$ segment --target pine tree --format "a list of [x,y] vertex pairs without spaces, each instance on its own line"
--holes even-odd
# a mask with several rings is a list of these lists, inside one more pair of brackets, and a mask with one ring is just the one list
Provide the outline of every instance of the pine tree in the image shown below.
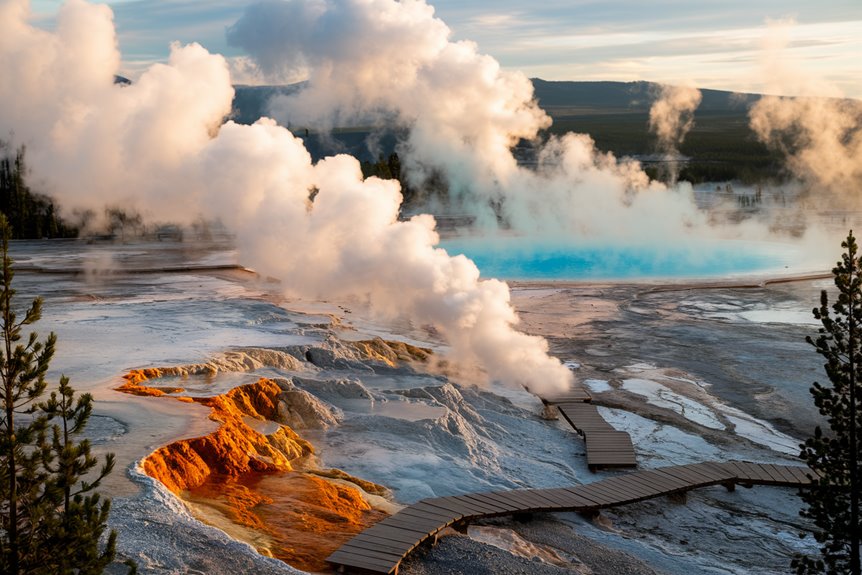
[[6,218],[0,214],[0,333],[0,384],[0,409],[0,518],[0,573],[12,575],[98,574],[114,559],[117,535],[112,531],[100,542],[106,530],[110,502],[94,491],[114,466],[113,455],[107,455],[101,469],[93,473],[99,462],[91,453],[88,440],[75,440],[85,427],[92,410],[92,398],[88,393],[76,396],[66,377],[61,377],[58,388],[45,401],[41,401],[48,387],[45,377],[55,350],[56,338],[52,332],[43,342],[32,332],[25,338],[22,330],[41,318],[42,300],[36,297],[19,322],[15,312],[12,261],[8,254],[10,231]]
[[860,447],[857,436],[860,409],[859,384],[862,380],[862,264],[859,257],[856,241],[851,231],[841,247],[845,250],[833,272],[838,298],[830,308],[826,292],[822,291],[820,307],[814,309],[814,315],[822,324],[817,339],[806,338],[825,359],[825,371],[832,385],[828,386],[815,382],[811,390],[815,404],[830,427],[826,432],[818,426],[813,435],[802,444],[800,457],[817,473],[813,488],[802,492],[801,496],[807,507],[800,514],[812,520],[816,527],[814,535],[821,548],[821,557],[798,556],[791,562],[798,574],[819,573],[860,575],[859,468]]

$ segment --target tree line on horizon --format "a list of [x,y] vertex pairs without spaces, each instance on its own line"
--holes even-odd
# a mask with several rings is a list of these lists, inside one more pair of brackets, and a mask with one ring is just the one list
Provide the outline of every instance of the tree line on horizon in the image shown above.
[[28,170],[25,159],[26,149],[23,145],[13,149],[6,143],[0,140],[0,211],[7,219],[12,229],[12,239],[73,238],[78,235],[78,229],[63,220],[54,201],[46,195],[33,191],[27,183]]

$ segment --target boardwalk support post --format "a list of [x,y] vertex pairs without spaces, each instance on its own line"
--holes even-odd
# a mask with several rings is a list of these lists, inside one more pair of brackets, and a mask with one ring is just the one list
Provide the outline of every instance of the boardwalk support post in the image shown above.
[[681,504],[685,504],[687,501],[687,491],[678,491],[680,492],[675,492],[668,494],[668,499],[674,503]]
[[729,481],[722,484],[727,490],[729,492],[734,492],[736,487],[736,483],[732,481]]

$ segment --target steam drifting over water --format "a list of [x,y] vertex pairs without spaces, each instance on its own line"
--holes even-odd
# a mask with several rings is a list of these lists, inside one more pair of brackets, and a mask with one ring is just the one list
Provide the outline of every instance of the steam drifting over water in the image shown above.
[[800,97],[765,96],[750,110],[750,126],[762,141],[781,151],[785,157],[788,170],[804,184],[820,204],[838,208],[860,210],[862,204],[862,101],[845,99],[841,92],[822,79],[799,73],[788,48],[793,21],[785,20],[769,23],[763,42],[762,67],[774,93],[795,93]]

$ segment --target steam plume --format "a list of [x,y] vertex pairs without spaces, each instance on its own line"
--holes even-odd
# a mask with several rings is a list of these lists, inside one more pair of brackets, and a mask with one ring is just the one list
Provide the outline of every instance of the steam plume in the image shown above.
[[271,0],[251,5],[240,20],[228,30],[228,41],[248,52],[273,82],[306,69],[308,76],[307,88],[296,94],[275,99],[271,104],[273,114],[285,125],[333,126],[354,122],[394,123],[412,128],[403,151],[417,185],[434,170],[445,169],[453,202],[468,201],[477,196],[485,200],[500,196],[499,189],[518,169],[510,150],[520,139],[532,139],[551,122],[534,101],[531,82],[521,73],[503,71],[493,58],[479,53],[474,42],[450,42],[450,30],[423,0],[349,0],[337,2],[316,2]]
[[[788,169],[812,190],[816,190],[820,196],[840,206],[859,208],[862,201],[859,191],[862,187],[862,103],[844,99],[837,89],[807,75],[800,74],[788,61],[788,32],[793,22],[777,22],[770,25],[765,41],[764,71],[770,84],[770,90],[782,93],[798,93],[800,97],[790,98],[766,95],[750,110],[750,125],[761,140],[779,150],[785,155]],[[823,97],[824,93],[833,97]]]
[[[233,93],[226,61],[196,45],[174,45],[168,64],[151,66],[131,87],[113,85],[120,58],[109,8],[71,0],[59,12],[56,31],[39,31],[28,24],[28,3],[24,0],[8,0],[0,5],[0,58],[5,68],[0,80],[0,129],[29,145],[34,172],[68,206],[102,207],[105,203],[132,203],[151,217],[173,218],[219,217],[237,233],[243,258],[262,272],[282,278],[291,289],[309,297],[364,296],[381,312],[406,314],[418,322],[434,324],[452,344],[455,360],[479,364],[490,378],[548,393],[566,388],[572,379],[569,370],[547,355],[546,341],[514,331],[517,322],[505,283],[480,279],[477,267],[463,256],[451,257],[435,246],[438,239],[431,216],[417,216],[408,221],[397,221],[401,195],[396,182],[362,178],[357,160],[343,155],[314,164],[301,141],[271,120],[263,119],[249,127],[221,121],[229,113]],[[470,130],[470,137],[502,151],[517,133],[527,135],[543,122],[536,106],[514,109],[503,93],[526,89],[519,79],[506,81],[491,58],[477,56],[471,44],[444,49],[448,60],[473,60],[471,70],[485,75],[484,127],[499,115],[506,130]],[[407,1],[374,16],[382,21],[430,13],[425,3]],[[304,9],[322,11],[327,4],[311,1]],[[515,166],[510,154],[501,161],[511,171]],[[344,31],[336,28],[328,31],[335,40]],[[452,122],[439,126],[443,131],[455,129]],[[435,38],[434,31],[413,31]],[[407,74],[408,58],[399,61]],[[422,82],[446,81],[432,76]],[[504,171],[492,161],[496,174]]]
[[678,148],[687,134],[694,125],[694,113],[702,98],[701,92],[695,87],[663,85],[660,90],[658,99],[654,102],[650,109],[649,126],[656,134],[658,141],[658,150],[663,153],[665,162],[668,168],[668,180],[670,184],[675,184],[679,173]]
[[[423,0],[345,0],[337,2],[306,2],[295,0],[268,0],[250,6],[240,20],[228,30],[228,41],[244,49],[273,82],[304,70],[308,83],[300,92],[275,98],[270,110],[282,124],[324,126],[389,122],[410,129],[400,153],[417,186],[430,174],[444,176],[449,191],[447,210],[475,214],[480,225],[493,229],[500,223],[518,232],[605,241],[661,242],[692,235],[703,237],[740,233],[736,230],[710,228],[692,200],[690,186],[670,193],[665,186],[650,182],[637,163],[617,161],[613,156],[597,153],[589,136],[573,135],[539,141],[551,121],[535,102],[531,83],[523,74],[502,70],[496,60],[480,53],[474,43],[450,40],[451,32]],[[521,140],[533,141],[539,170],[519,166],[511,148]],[[662,117],[682,114],[696,103],[696,91],[683,89]],[[685,122],[667,132],[683,133]]]

